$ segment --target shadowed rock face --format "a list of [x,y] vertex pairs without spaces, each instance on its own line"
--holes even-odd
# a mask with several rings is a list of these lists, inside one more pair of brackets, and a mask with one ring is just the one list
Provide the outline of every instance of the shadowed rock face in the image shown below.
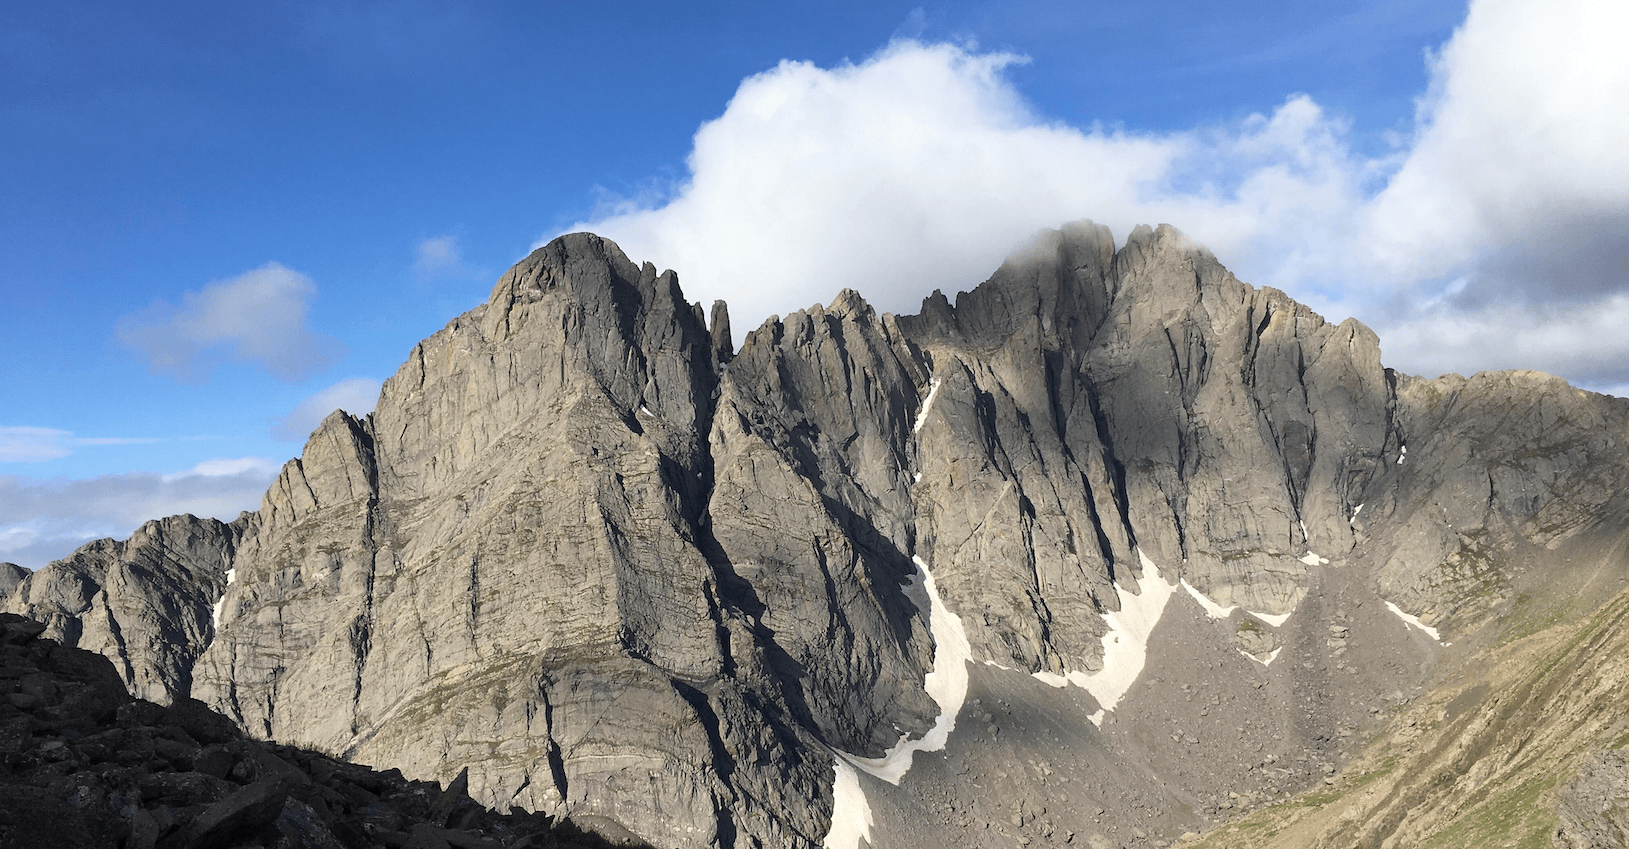
[[[490,299],[415,347],[367,419],[330,415],[267,493],[259,511],[226,526],[181,516],[148,525],[127,543],[98,542],[22,581],[5,606],[49,622],[53,637],[106,653],[133,689],[158,702],[191,693],[259,735],[443,779],[466,767],[475,799],[620,826],[659,846],[818,845],[832,816],[832,748],[872,757],[931,726],[940,709],[922,689],[935,651],[926,611],[904,593],[918,557],[933,570],[944,605],[961,617],[975,659],[1029,674],[1102,670],[1106,619],[1153,577],[1186,583],[1218,607],[1240,607],[1214,649],[1262,658],[1299,638],[1259,622],[1322,611],[1325,562],[1368,570],[1350,585],[1441,628],[1470,629],[1489,615],[1506,551],[1550,548],[1589,532],[1625,499],[1626,404],[1530,372],[1419,380],[1383,368],[1376,336],[1355,319],[1334,326],[1276,290],[1250,288],[1173,228],[1137,228],[1117,250],[1107,229],[1082,222],[1047,233],[954,303],[936,291],[915,316],[878,315],[854,292],[751,331],[733,351],[726,310],[687,303],[673,274],[632,263],[611,243],[584,233],[564,237],[533,253],[499,280]],[[1289,690],[1260,709],[1282,713],[1291,744],[1331,739],[1335,715],[1309,715]],[[1134,693],[1126,722],[1160,721]],[[1199,804],[1171,789],[1170,806]]]
[[433,783],[405,781],[398,771],[379,772],[288,746],[249,740],[229,721],[185,696],[166,707],[132,698],[106,657],[41,639],[44,624],[0,612],[0,694],[0,846],[33,849],[107,849],[156,846],[189,849],[236,846],[273,846],[285,849],[391,846],[528,847],[532,849],[600,849],[645,846],[588,835],[536,813],[495,814],[473,804],[462,776],[443,788]]

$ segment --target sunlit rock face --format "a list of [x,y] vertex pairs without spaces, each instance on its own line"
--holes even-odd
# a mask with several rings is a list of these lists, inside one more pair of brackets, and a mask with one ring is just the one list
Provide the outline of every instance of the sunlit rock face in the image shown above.
[[[1001,845],[1074,833],[1139,846],[1222,815],[1230,787],[1261,798],[1315,782],[1383,696],[1423,681],[1443,644],[1488,622],[1511,583],[1511,552],[1552,551],[1595,533],[1625,496],[1626,405],[1527,372],[1420,380],[1384,369],[1376,336],[1355,319],[1333,325],[1276,290],[1249,287],[1172,227],[1135,229],[1118,248],[1107,229],[1084,221],[1045,233],[970,293],[928,296],[917,316],[878,314],[854,291],[752,330],[734,347],[726,309],[686,302],[675,274],[635,264],[608,240],[574,233],[537,250],[499,279],[490,298],[414,348],[366,419],[331,414],[266,494],[260,510],[229,525],[176,517],[147,527],[128,543],[97,543],[18,582],[5,607],[49,620],[56,637],[107,653],[133,690],[161,702],[190,691],[253,733],[444,781],[468,767],[470,792],[486,805],[542,810],[659,846],[813,846],[867,837],[874,845]],[[911,748],[910,771],[878,764]],[[932,745],[898,746],[935,728]]]

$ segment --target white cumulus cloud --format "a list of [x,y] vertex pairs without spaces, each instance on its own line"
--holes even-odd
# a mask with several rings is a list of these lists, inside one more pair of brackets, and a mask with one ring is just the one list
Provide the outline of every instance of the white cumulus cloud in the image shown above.
[[344,355],[345,345],[335,338],[311,330],[308,321],[309,303],[318,290],[312,280],[274,261],[233,278],[209,284],[202,289],[185,293],[180,308],[160,301],[145,310],[124,317],[117,324],[118,337],[147,356],[150,368],[185,382],[206,381],[222,356],[257,365],[279,380],[294,383],[316,373]]
[[1456,34],[1428,58],[1432,84],[1420,97],[1413,130],[1377,156],[1357,150],[1346,121],[1293,91],[1269,111],[1229,125],[1156,133],[1066,125],[1037,114],[1005,74],[1021,57],[955,45],[898,41],[863,62],[827,68],[791,61],[743,81],[721,116],[698,129],[685,178],[656,202],[636,197],[576,226],[616,239],[633,258],[677,269],[691,298],[729,300],[736,327],[751,328],[768,315],[828,301],[844,286],[856,288],[883,310],[912,311],[929,290],[971,288],[1037,229],[1084,217],[1106,223],[1122,238],[1134,224],[1170,222],[1205,244],[1246,281],[1283,288],[1335,319],[1354,314],[1380,331],[1389,364],[1427,374],[1513,365],[1512,351],[1533,359],[1519,363],[1601,387],[1629,383],[1629,334],[1586,336],[1576,323],[1618,311],[1629,292],[1629,98],[1629,66],[1614,40],[1629,27],[1629,8],[1614,0],[1475,0]]
[[350,378],[336,383],[304,399],[286,416],[278,421],[271,429],[272,438],[283,441],[300,441],[306,439],[325,418],[335,410],[343,410],[355,416],[362,416],[373,411],[381,388],[381,381],[370,378]]

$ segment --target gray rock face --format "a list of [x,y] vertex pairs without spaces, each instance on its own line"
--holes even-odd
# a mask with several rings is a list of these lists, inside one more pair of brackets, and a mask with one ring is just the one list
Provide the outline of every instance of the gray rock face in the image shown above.
[[[148,698],[193,694],[255,734],[445,781],[467,767],[470,794],[487,805],[545,811],[666,846],[818,846],[830,823],[834,748],[870,758],[931,727],[940,709],[923,689],[935,648],[928,615],[903,588],[922,562],[966,630],[974,662],[1054,675],[1102,670],[1107,618],[1154,584],[1181,579],[1215,606],[1244,608],[1214,630],[1196,606],[1182,634],[1207,643],[1204,669],[1260,669],[1286,647],[1330,644],[1344,669],[1348,626],[1327,640],[1325,586],[1332,620],[1360,622],[1393,667],[1408,630],[1375,602],[1359,617],[1334,606],[1381,597],[1439,627],[1472,629],[1502,586],[1505,554],[1556,546],[1625,511],[1628,404],[1525,372],[1418,380],[1383,368],[1377,337],[1355,319],[1334,326],[1276,290],[1250,288],[1173,228],[1137,228],[1118,250],[1106,228],[1083,222],[1047,233],[955,303],[936,291],[915,316],[878,315],[856,292],[761,326],[734,348],[726,308],[687,303],[673,274],[632,263],[609,241],[575,233],[538,250],[499,279],[490,299],[417,346],[364,420],[338,412],[326,419],[251,514],[228,526],[181,517],[151,524],[128,543],[98,542],[22,581],[6,608],[48,620],[60,638],[103,651]],[[1335,721],[1307,715],[1308,692],[1329,701],[1326,673],[1307,658],[1259,695],[1263,744],[1330,741]],[[1080,734],[1081,746],[1154,745],[1163,689],[1130,699],[1125,729]],[[1197,809],[1200,797],[1149,777],[1138,792]],[[1242,744],[1226,751],[1242,771],[1254,754]],[[1265,624],[1292,615],[1314,622],[1303,629]]]
[[1600,849],[1629,846],[1629,754],[1622,751],[1605,751],[1596,753],[1582,766],[1577,777],[1558,791],[1558,812],[1561,823],[1553,842],[1560,849]]
[[190,691],[194,663],[213,635],[211,608],[224,586],[226,569],[242,526],[187,515],[146,522],[128,541],[101,540],[86,545],[69,557],[22,578],[0,605],[0,611],[24,615],[47,625],[45,636],[66,645],[99,652],[109,657],[132,694],[165,705]]
[[937,293],[901,325],[933,362],[938,401],[917,442],[925,462],[920,489],[933,514],[934,563],[959,610],[978,610],[975,641],[989,658],[1031,670],[1097,669],[1099,611],[1119,609],[1113,579],[1140,571],[1133,545],[1219,603],[1269,614],[1288,614],[1306,591],[1308,546],[1326,556],[1349,552],[1356,538],[1347,518],[1369,484],[1383,472],[1391,402],[1375,336],[1355,320],[1333,327],[1277,290],[1248,288],[1175,230],[1139,228],[1117,253],[1105,228],[1083,223],[1049,234],[952,306]]
[[[220,634],[199,662],[196,692],[260,736],[302,742],[424,775],[470,767],[470,792],[483,801],[618,822],[661,845],[708,845],[738,817],[756,834],[790,845],[819,836],[820,810],[765,804],[770,781],[818,799],[827,764],[804,756],[819,749],[780,689],[746,616],[722,602],[723,565],[702,526],[712,459],[706,443],[721,350],[669,275],[633,265],[611,243],[581,234],[542,248],[500,280],[490,301],[422,343],[382,391],[378,412],[365,422],[337,413],[325,421],[267,495],[256,530],[234,559],[236,581],[226,591]],[[742,773],[751,783],[730,781],[737,761],[769,767]],[[733,674],[741,664],[759,669],[754,677]]]
[[178,849],[225,849],[237,846],[270,846],[315,849],[366,846],[537,847],[541,849],[588,849],[632,845],[554,828],[543,815],[490,813],[473,804],[459,779],[447,786],[407,781],[396,770],[380,773],[288,746],[245,740],[240,729],[195,701],[183,699],[168,707],[132,699],[106,657],[41,639],[43,624],[0,613],[0,730],[0,846],[33,849],[106,849],[163,846]]
[[30,570],[13,563],[5,562],[0,564],[0,600],[8,597],[22,581],[31,574]]

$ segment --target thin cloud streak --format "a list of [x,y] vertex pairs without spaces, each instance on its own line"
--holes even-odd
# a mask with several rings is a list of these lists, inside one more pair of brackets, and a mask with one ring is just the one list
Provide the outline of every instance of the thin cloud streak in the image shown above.
[[155,438],[121,437],[74,437],[72,432],[58,429],[38,427],[0,427],[0,462],[41,462],[56,459],[70,455],[76,446],[94,446],[150,444],[162,441]]

